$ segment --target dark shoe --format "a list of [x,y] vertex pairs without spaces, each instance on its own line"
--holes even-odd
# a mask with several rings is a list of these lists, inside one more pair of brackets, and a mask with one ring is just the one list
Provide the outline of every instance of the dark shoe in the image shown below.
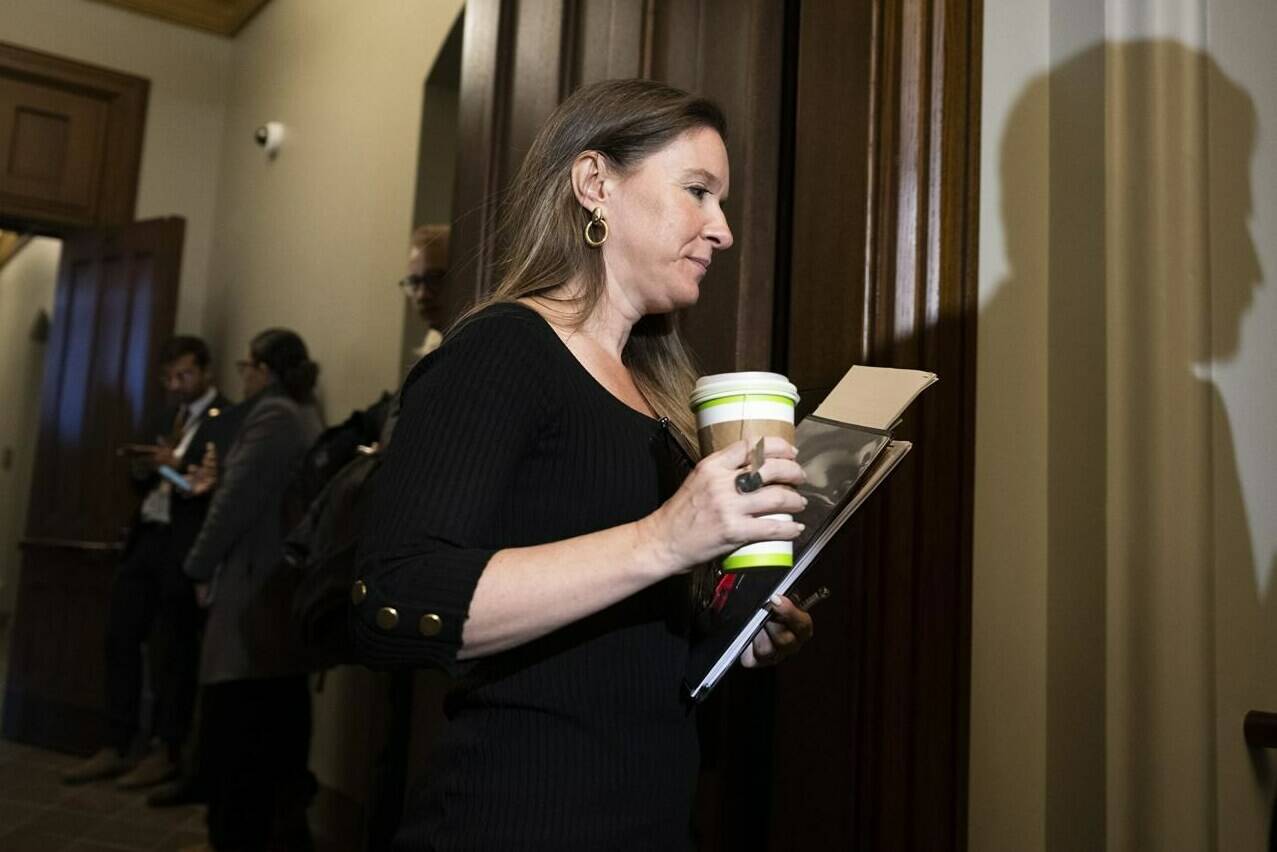
[[116,780],[116,786],[121,789],[141,789],[154,786],[171,780],[177,776],[180,767],[170,758],[167,747],[161,747],[152,751],[131,770]]
[[118,777],[130,769],[131,763],[113,747],[107,747],[100,750],[89,759],[63,772],[62,781],[67,784],[80,784]]
[[206,796],[201,784],[194,776],[182,776],[153,790],[145,799],[148,806],[158,808],[180,806],[206,803]]

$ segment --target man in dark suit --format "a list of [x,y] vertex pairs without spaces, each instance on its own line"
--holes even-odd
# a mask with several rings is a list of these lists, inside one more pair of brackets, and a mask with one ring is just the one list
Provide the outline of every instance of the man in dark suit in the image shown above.
[[[143,499],[113,583],[105,641],[107,713],[113,730],[112,740],[88,760],[68,770],[63,777],[70,784],[117,777],[118,787],[139,788],[164,782],[178,774],[180,749],[189,734],[195,701],[203,611],[197,606],[193,586],[181,571],[182,563],[202,524],[209,498],[183,496],[181,486],[161,474],[179,474],[200,463],[211,445],[220,457],[231,444],[239,416],[213,384],[208,346],[199,338],[179,335],[165,344],[160,354],[162,380],[168,403],[146,435],[146,442],[121,448],[132,455],[131,475]],[[129,757],[138,734],[144,651],[149,638],[154,669],[152,680],[156,699],[152,726],[157,745],[135,765]]]

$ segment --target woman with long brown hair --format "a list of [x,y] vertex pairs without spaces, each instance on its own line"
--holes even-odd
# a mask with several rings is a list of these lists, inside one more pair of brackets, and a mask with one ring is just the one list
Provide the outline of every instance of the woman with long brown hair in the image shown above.
[[[672,312],[694,304],[713,255],[733,243],[720,203],[730,188],[723,115],[711,102],[650,81],[626,80],[589,85],[568,98],[548,120],[524,161],[503,211],[507,244],[497,289],[458,321],[438,350],[415,366],[402,391],[402,413],[377,481],[355,589],[353,632],[368,662],[378,666],[442,666],[459,678],[445,705],[450,721],[435,750],[424,788],[409,803],[396,848],[438,850],[688,848],[698,753],[694,715],[681,686],[691,629],[691,575],[698,567],[748,542],[798,537],[800,525],[761,516],[801,510],[803,501],[791,487],[804,477],[789,443],[769,439],[763,489],[738,494],[733,481],[747,460],[743,443],[693,462],[694,426],[687,401],[697,376],[678,334]],[[745,665],[768,664],[794,651],[811,634],[811,618],[783,599],[770,626],[743,655]]]

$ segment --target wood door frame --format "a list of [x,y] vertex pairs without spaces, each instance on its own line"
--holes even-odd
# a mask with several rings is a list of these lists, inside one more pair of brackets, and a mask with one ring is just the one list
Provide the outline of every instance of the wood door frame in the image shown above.
[[[894,692],[911,696],[910,772],[896,773],[890,760],[881,761],[878,790],[884,794],[878,822],[867,836],[902,849],[966,849],[967,829],[972,549],[974,494],[982,18],[983,0],[880,0],[876,5],[880,74],[899,66],[897,85],[876,87],[883,100],[875,108],[876,195],[884,201],[895,192],[896,205],[878,202],[869,243],[874,250],[866,280],[895,282],[894,290],[873,293],[874,335],[866,340],[872,362],[944,371],[944,384],[930,392],[908,427],[922,445],[909,474],[884,508],[885,524],[909,525],[908,543],[881,530],[893,559],[910,560],[915,609],[910,615],[911,645],[885,643],[899,672],[911,655],[916,667]],[[884,586],[900,578],[884,571]],[[879,712],[890,714],[888,695]]]
[[[817,403],[845,367],[801,335],[806,323],[855,327],[858,339],[842,342],[837,358],[868,364],[934,370],[942,379],[909,412],[896,435],[914,441],[914,452],[831,548],[844,589],[816,618],[833,632],[834,650],[818,642],[793,663],[778,670],[774,813],[807,812],[810,821],[772,823],[772,848],[838,842],[852,849],[959,850],[966,848],[974,461],[982,0],[863,0],[863,45],[826,44],[827,51],[866,49],[870,99],[860,148],[851,153],[865,169],[864,253],[843,282],[812,291],[805,275],[780,282],[790,296],[789,353],[800,355],[799,371],[816,377],[804,405]],[[833,733],[824,745],[836,755],[792,747],[793,731],[804,722],[807,737]],[[847,721],[813,718],[810,702],[834,696]],[[831,14],[846,7],[831,0],[803,0],[803,15]],[[792,785],[802,781],[840,790],[817,797]],[[814,315],[833,306],[833,321]],[[850,771],[831,770],[841,760]]]

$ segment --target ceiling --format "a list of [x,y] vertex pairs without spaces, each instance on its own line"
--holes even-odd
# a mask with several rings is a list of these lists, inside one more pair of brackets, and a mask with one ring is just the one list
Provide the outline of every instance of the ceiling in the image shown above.
[[270,0],[95,0],[98,2],[161,18],[177,24],[232,37]]

